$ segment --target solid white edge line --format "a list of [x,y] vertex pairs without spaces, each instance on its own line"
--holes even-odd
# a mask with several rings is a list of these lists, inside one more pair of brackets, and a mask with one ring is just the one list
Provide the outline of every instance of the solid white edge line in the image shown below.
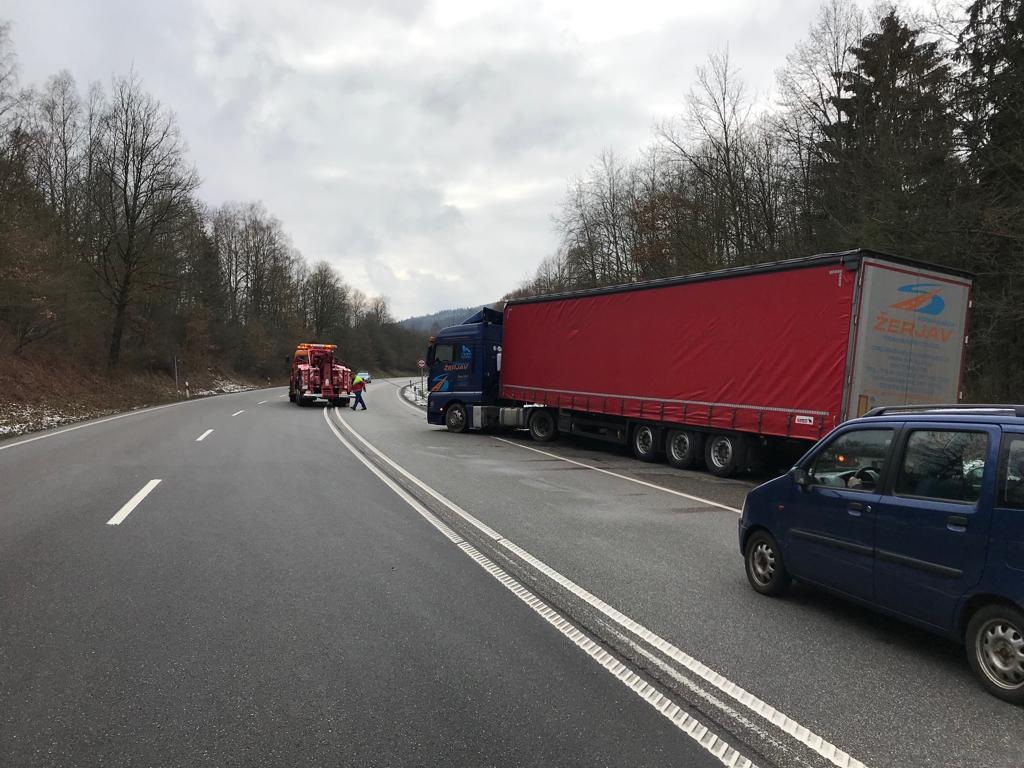
[[119,525],[141,502],[154,488],[163,481],[160,479],[152,479],[147,483],[127,502],[122,507],[114,516],[107,521],[107,525]]
[[701,497],[679,491],[642,480],[634,478],[568,458],[503,438],[491,436],[498,441],[525,450],[531,451],[584,468],[647,487],[703,504],[739,514],[741,514],[742,510]]
[[[362,437],[351,425],[338,417],[338,421],[375,455],[455,513],[479,529],[488,533],[497,543],[552,579],[620,626],[632,632],[719,690],[766,720],[797,741],[820,755],[839,768],[868,768],[865,764],[723,676],[623,613],[609,605],[495,531],[450,500],[406,471]],[[655,485],[656,489],[677,493]],[[622,476],[626,481],[634,479]]]
[[661,693],[610,652],[547,605],[502,569],[472,546],[412,497],[366,458],[338,431],[325,410],[324,417],[330,429],[343,446],[389,488],[468,556],[529,607],[644,701],[670,721],[675,727],[728,768],[757,768],[755,764],[723,740],[712,734],[702,723],[685,712],[670,698]]
[[426,415],[426,411],[420,408],[406,399],[402,394],[404,387],[409,385],[398,385],[396,389],[397,397],[399,401],[409,408],[413,410],[423,419]]
[[389,466],[426,493],[447,507],[490,538],[496,541],[504,538],[484,523],[473,516],[407,471],[378,450],[368,442],[355,430],[335,411],[336,419],[343,425],[363,444]]
[[[116,420],[182,405],[194,404],[210,399],[209,397],[201,397],[135,410],[98,419],[90,420],[65,428],[60,429],[13,442],[0,442],[0,451],[68,433],[85,428]],[[227,393],[215,397],[228,396],[234,396],[250,393],[254,390],[245,390],[241,392]]]
[[196,438],[195,442],[201,442],[215,430],[212,429],[208,429],[202,434]]
[[239,415],[245,412],[245,409],[242,409],[232,414],[232,417]]

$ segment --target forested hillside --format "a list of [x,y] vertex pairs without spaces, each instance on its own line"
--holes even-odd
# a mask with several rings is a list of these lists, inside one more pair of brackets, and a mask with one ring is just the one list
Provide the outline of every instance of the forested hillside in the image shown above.
[[642,156],[629,162],[609,151],[601,155],[586,174],[571,183],[557,217],[562,246],[515,295],[541,293],[667,276],[862,246],[973,271],[977,277],[967,376],[967,398],[1020,400],[1024,371],[1024,14],[1020,0],[980,0],[949,14],[908,22],[895,11],[870,19],[851,0],[827,0],[811,30],[778,71],[778,97],[769,108],[759,110],[727,54],[715,55],[698,73],[681,117],[663,122]]
[[284,359],[298,340],[338,342],[344,360],[357,368],[388,372],[409,371],[423,351],[423,337],[395,324],[384,298],[367,296],[345,284],[328,263],[309,264],[296,249],[280,221],[258,201],[226,202],[213,208],[200,201],[201,170],[193,167],[172,110],[147,91],[136,73],[114,77],[110,85],[80,86],[67,70],[55,74],[42,84],[19,83],[16,56],[6,26],[0,25],[0,354],[11,369],[20,360],[59,359],[91,368],[171,374],[176,362],[182,371],[220,370],[262,379],[285,377]]
[[412,317],[399,321],[401,325],[407,328],[427,335],[435,333],[442,328],[457,324],[461,322],[479,310],[481,307],[468,307],[443,310],[431,314]]

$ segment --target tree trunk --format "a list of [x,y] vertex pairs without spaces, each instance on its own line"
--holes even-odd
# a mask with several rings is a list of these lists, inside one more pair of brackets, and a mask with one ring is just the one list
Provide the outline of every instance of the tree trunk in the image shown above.
[[125,324],[127,303],[120,300],[115,306],[115,312],[112,330],[108,361],[108,367],[113,369],[118,367],[123,333]]

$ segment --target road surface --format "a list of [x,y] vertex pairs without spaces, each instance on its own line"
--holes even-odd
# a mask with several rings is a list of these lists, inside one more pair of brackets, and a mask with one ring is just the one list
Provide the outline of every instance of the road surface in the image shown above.
[[368,389],[368,412],[293,406],[279,389],[208,398],[0,443],[0,765],[687,766],[1021,766],[1023,711],[987,696],[974,684],[959,647],[800,587],[782,601],[759,597],[746,585],[736,547],[736,512],[750,483],[638,463],[620,454],[569,441],[539,447],[519,436],[453,435],[425,424],[422,413],[400,398],[396,382],[377,381]]

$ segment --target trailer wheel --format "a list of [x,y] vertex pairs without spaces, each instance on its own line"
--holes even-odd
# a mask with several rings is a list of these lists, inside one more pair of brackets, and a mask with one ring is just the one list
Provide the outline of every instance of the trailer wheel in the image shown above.
[[538,442],[551,442],[557,435],[557,427],[552,413],[547,409],[538,409],[530,418],[528,427],[531,438]]
[[665,449],[668,463],[678,469],[686,469],[694,465],[703,452],[703,437],[700,433],[683,430],[670,430],[666,438]]
[[634,456],[638,459],[645,462],[653,462],[657,460],[659,453],[657,442],[655,429],[649,425],[641,424],[634,427],[631,440],[631,445]]
[[465,408],[461,403],[453,403],[447,408],[445,419],[445,424],[448,431],[455,433],[461,433],[465,431],[467,427],[467,416]]
[[713,435],[706,440],[705,447],[705,460],[707,467],[712,474],[721,477],[728,477],[734,474],[744,461],[744,443],[741,436],[722,433]]

